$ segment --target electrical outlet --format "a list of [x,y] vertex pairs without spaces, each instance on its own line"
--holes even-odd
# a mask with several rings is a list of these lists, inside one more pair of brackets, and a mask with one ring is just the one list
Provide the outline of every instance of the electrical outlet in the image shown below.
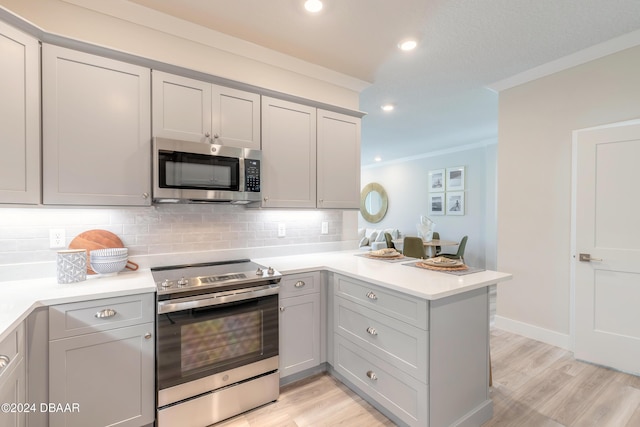
[[65,229],[49,229],[50,248],[52,249],[65,248]]
[[328,221],[322,221],[321,226],[321,234],[328,234]]
[[278,237],[285,237],[286,235],[286,227],[285,223],[279,223],[278,226]]

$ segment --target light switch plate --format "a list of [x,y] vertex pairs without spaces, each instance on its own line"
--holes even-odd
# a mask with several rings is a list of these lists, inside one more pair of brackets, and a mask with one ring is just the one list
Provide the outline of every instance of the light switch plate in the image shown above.
[[328,221],[322,221],[321,226],[321,234],[328,234]]
[[286,227],[285,223],[279,223],[278,226],[278,237],[285,237],[286,235]]

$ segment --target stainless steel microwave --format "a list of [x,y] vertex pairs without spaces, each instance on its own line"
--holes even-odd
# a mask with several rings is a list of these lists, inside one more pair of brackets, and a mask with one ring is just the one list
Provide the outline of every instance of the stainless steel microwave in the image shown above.
[[153,200],[158,203],[168,203],[229,202],[235,204],[245,204],[260,200],[261,174],[261,151],[213,144],[160,138],[153,138]]

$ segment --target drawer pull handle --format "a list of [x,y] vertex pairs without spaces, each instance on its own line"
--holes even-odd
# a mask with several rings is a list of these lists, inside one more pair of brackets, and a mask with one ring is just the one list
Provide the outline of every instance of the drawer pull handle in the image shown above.
[[116,310],[107,308],[97,312],[94,317],[101,319],[114,317],[117,313]]
[[151,339],[152,335],[150,332],[147,332],[144,336],[144,338],[148,340]]
[[0,355],[0,370],[3,369],[8,366],[10,362],[10,358],[8,356],[4,355]]
[[378,333],[376,329],[372,327],[368,327],[366,330],[370,335],[374,336],[378,335]]
[[371,291],[370,291],[366,294],[367,298],[368,298],[372,300],[377,300],[378,298],[376,294]]
[[376,381],[378,378],[374,371],[369,370],[371,371],[367,371],[366,376],[373,381]]
[[307,284],[303,281],[298,281],[293,285],[297,288],[301,288],[305,286]]

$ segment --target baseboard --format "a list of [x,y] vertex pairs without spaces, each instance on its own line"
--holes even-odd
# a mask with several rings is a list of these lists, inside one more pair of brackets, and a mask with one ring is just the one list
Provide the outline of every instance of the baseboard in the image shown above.
[[570,336],[567,334],[563,334],[533,325],[496,315],[494,325],[495,328],[511,332],[539,341],[567,350],[570,350]]

